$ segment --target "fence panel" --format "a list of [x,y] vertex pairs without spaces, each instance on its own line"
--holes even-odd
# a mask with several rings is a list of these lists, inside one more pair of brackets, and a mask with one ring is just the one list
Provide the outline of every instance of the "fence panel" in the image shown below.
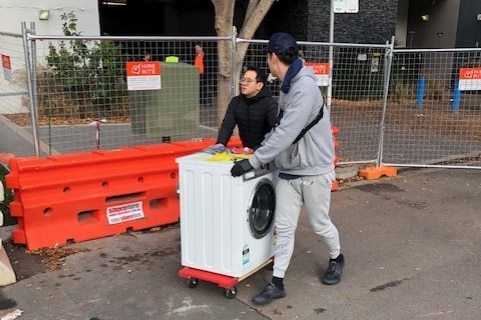
[[[184,39],[153,37],[100,37],[96,38],[70,37],[39,38],[34,38],[37,51],[36,63],[37,69],[36,80],[38,100],[39,134],[41,140],[50,146],[52,153],[66,153],[99,149],[109,150],[121,147],[215,136],[217,131],[216,99],[217,95],[217,43],[224,40],[188,38]],[[205,52],[205,72],[201,76],[194,64],[196,44],[201,44]],[[142,74],[127,74],[127,68],[143,68]],[[160,75],[149,74],[152,65],[160,65]]]
[[[66,153],[99,149],[115,149],[120,147],[217,136],[218,125],[230,96],[238,93],[238,77],[246,65],[255,65],[268,74],[266,55],[261,51],[268,41],[237,39],[237,44],[249,44],[241,68],[233,74],[232,85],[227,91],[222,88],[218,57],[219,44],[232,38],[160,37],[34,37],[36,69],[36,91],[38,104],[39,134],[42,143],[49,146],[49,153]],[[479,156],[481,149],[481,90],[479,82],[481,66],[480,49],[407,50],[394,49],[390,79],[385,77],[389,64],[391,45],[366,45],[299,42],[304,61],[316,70],[321,89],[326,96],[328,75],[329,47],[333,47],[331,122],[339,129],[337,154],[340,159],[339,164],[372,163],[399,166],[466,166],[466,159]],[[13,109],[14,103],[2,101],[0,108],[6,116],[28,133],[32,128],[29,115],[26,78],[19,75],[25,73],[23,50],[20,36],[0,34],[0,50],[11,57],[13,81],[1,79],[0,86],[3,98],[14,99],[20,108]],[[150,54],[152,61],[159,61],[161,68],[160,90],[131,90],[127,73],[127,62],[143,61],[146,52]],[[194,67],[195,47],[199,42],[204,47],[208,59],[207,72],[212,75],[203,80]],[[472,73],[478,78],[458,80],[461,67]],[[280,82],[273,79],[269,86],[274,96],[278,95]],[[240,59],[233,55],[221,63],[234,65],[233,59]],[[169,58],[176,57],[177,63],[166,62]],[[384,88],[389,88],[389,95],[384,99]],[[24,86],[13,90],[12,84]]]
[[[331,116],[331,123],[339,129],[339,133],[336,138],[339,144],[336,153],[340,160],[339,164],[360,163],[373,163],[377,159],[380,140],[380,133],[383,105],[383,88],[387,80],[384,76],[385,68],[384,58],[386,51],[391,46],[385,45],[357,45],[333,44],[333,58]],[[307,66],[313,67],[318,78],[320,89],[326,98],[327,92],[328,79],[329,47],[329,43],[304,42],[300,41],[299,46]],[[262,52],[265,42],[251,41],[245,60],[245,64],[253,64],[259,66],[264,72],[269,72],[266,60],[266,54]],[[268,86],[276,97],[279,92],[279,80],[275,80]]]
[[30,130],[25,130],[18,126],[14,123],[21,123],[27,127],[31,128],[32,123],[30,113],[30,107],[28,103],[28,89],[27,74],[25,66],[25,54],[22,35],[13,33],[4,32],[0,32],[0,56],[1,60],[0,81],[0,137],[0,149],[3,152],[11,152],[18,156],[26,156],[35,154],[35,149],[33,145],[35,140]]
[[[394,50],[394,59],[385,126],[385,132],[382,158],[384,163],[396,166],[467,166],[469,160],[481,154],[481,79],[481,49],[438,49],[436,50]],[[461,68],[468,68],[473,74],[473,79],[467,80],[472,83],[471,88],[459,88],[459,76]]]
[[[153,37],[50,37],[34,36],[36,52],[36,91],[38,104],[39,136],[43,144],[48,145],[50,154],[89,151],[99,148],[107,150],[120,147],[197,138],[216,137],[220,113],[228,106],[219,106],[219,75],[217,51],[219,42],[231,40],[192,38]],[[378,156],[385,68],[384,58],[387,45],[345,45],[333,44],[334,52],[333,84],[331,114],[332,123],[339,128],[337,154],[340,159],[340,164],[352,162],[374,162]],[[143,61],[147,52],[152,61],[161,61],[161,90],[129,90],[126,75],[126,62]],[[326,96],[328,80],[329,43],[299,42],[304,60],[316,70],[321,90]],[[255,64],[264,72],[269,73],[266,56],[261,49],[266,46],[267,40],[241,41],[249,44],[242,66],[234,75],[232,92],[222,92],[231,95],[238,94],[238,77],[242,72],[242,67]],[[206,80],[196,79],[197,75],[192,72],[195,54],[195,45],[201,42],[208,58],[207,72],[212,75]],[[273,80],[268,86],[276,97],[279,91],[279,80]],[[170,56],[178,57],[179,63],[171,64],[164,62]],[[193,103],[184,99],[192,99],[192,94],[198,98]],[[168,71],[174,67],[179,67],[173,74]],[[169,82],[169,76],[175,76],[175,81]],[[233,61],[223,61],[232,65]]]
[[338,46],[334,47],[332,94],[332,123],[340,129],[337,138],[339,145],[337,153],[340,159],[340,164],[357,162],[358,163],[375,162],[378,156],[381,131],[382,114],[384,105],[383,96],[383,91],[385,80],[386,64],[385,57],[388,46],[360,46]]
[[11,114],[28,112],[29,109],[25,102],[24,98],[28,95],[26,79],[24,51],[21,34],[17,34],[0,32],[0,53],[2,61],[2,70],[0,76],[0,114]]

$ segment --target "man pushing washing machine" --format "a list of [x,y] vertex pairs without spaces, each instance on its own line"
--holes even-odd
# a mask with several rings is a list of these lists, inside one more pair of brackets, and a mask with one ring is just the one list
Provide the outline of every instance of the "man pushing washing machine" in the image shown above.
[[267,285],[261,292],[252,298],[254,304],[265,304],[277,299],[285,297],[286,293],[283,281],[294,250],[295,234],[301,208],[305,206],[313,232],[322,237],[327,246],[330,259],[328,269],[321,277],[321,283],[331,286],[340,282],[344,265],[344,258],[342,254],[338,230],[329,217],[331,186],[335,178],[334,160],[335,156],[334,146],[329,115],[329,111],[325,106],[323,97],[316,83],[315,75],[311,69],[303,66],[303,62],[298,56],[298,48],[296,40],[288,33],[274,33],[264,51],[267,55],[267,62],[272,75],[281,80],[279,107],[284,113],[279,123],[266,137],[250,158],[235,162],[231,170],[232,176],[237,177],[251,170],[274,160],[279,170],[279,178],[276,187],[276,203],[275,226],[276,239],[272,282]]

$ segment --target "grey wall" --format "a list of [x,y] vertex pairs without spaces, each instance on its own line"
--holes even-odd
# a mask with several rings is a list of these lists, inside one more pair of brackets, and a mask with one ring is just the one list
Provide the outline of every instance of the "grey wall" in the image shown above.
[[459,13],[458,28],[456,43],[456,47],[481,47],[481,21],[477,21],[477,14],[481,14],[481,1],[465,0],[461,2]]
[[[458,15],[459,11],[460,0],[440,0],[436,1],[411,1],[409,9],[409,22],[408,27],[411,32],[414,32],[412,41],[413,47],[422,48],[451,48],[455,46],[456,39]],[[421,17],[424,13],[429,15],[429,21],[422,21]]]
[[395,43],[397,47],[408,47],[410,39],[408,29],[408,22],[409,4],[410,0],[398,0],[398,7],[396,27],[395,38],[396,36]]
[[[298,40],[309,41],[321,41],[325,42],[329,41],[330,10],[329,1],[323,0],[291,0],[275,2],[272,8],[266,17],[262,27],[259,32],[259,36],[263,37],[274,32],[285,31],[294,35]],[[386,41],[390,41],[395,32],[398,0],[379,0],[377,1],[360,1],[359,13],[355,14],[335,14],[334,37],[334,42],[373,43],[378,44]]]
[[256,38],[261,38],[268,39],[270,35],[276,32],[287,32],[293,35],[298,40],[308,40],[308,28],[307,30],[308,18],[308,0],[289,0],[287,1],[275,1],[262,23],[256,34]]

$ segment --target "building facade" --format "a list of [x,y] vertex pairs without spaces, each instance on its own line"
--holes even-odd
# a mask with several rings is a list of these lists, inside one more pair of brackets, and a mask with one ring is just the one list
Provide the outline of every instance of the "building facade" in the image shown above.
[[[214,8],[210,0],[82,0],[81,5],[75,0],[36,0],[34,7],[29,0],[2,0],[0,4],[0,31],[11,32],[21,32],[20,22],[35,22],[37,34],[61,34],[61,14],[73,11],[78,19],[77,28],[84,35],[99,35],[103,34],[116,35],[215,35],[214,23],[215,19]],[[481,1],[465,0],[381,0],[375,1],[359,0],[359,12],[354,14],[335,14],[334,23],[334,42],[351,43],[383,44],[395,37],[396,46],[411,48],[434,48],[477,47],[481,41]],[[256,33],[256,38],[268,38],[273,32],[284,31],[291,33],[299,40],[329,42],[330,2],[325,0],[276,0]],[[234,23],[239,29],[242,24],[245,3],[238,0]],[[40,17],[42,11],[47,11],[47,19]]]

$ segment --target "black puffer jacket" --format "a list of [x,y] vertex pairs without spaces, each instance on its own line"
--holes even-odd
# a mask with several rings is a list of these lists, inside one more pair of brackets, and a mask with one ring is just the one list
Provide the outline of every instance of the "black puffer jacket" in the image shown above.
[[244,147],[248,147],[252,149],[259,147],[265,136],[276,123],[277,119],[278,106],[277,102],[272,96],[271,92],[264,86],[261,91],[255,96],[251,98],[247,98],[242,94],[235,97],[230,102],[220,128],[217,140],[217,143],[227,144],[231,136],[236,125],[238,126],[240,137]]

